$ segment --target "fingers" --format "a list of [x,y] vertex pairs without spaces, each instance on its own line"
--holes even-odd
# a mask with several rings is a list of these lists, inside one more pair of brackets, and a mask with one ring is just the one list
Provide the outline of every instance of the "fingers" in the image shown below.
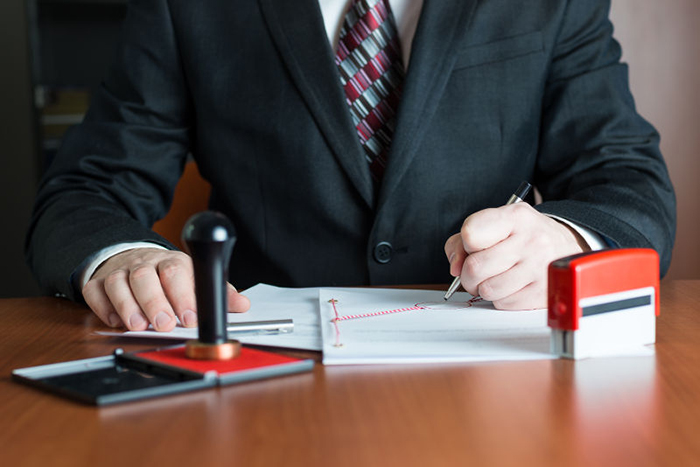
[[[128,281],[135,303],[126,303],[123,312],[129,317],[122,316],[123,321],[130,324],[132,319],[138,319],[138,308],[145,314],[147,319],[157,331],[170,331],[175,327],[176,323],[174,312],[168,300],[161,284],[160,278],[156,269],[152,264],[143,264],[130,269],[128,277]],[[106,280],[106,289],[109,296]],[[118,313],[121,307],[117,306]]]
[[[83,288],[83,295],[87,303],[103,322],[113,327],[121,325],[132,331],[144,331],[151,323],[156,331],[171,331],[177,323],[175,312],[170,300],[166,294],[165,287],[174,288],[183,281],[172,280],[172,273],[163,284],[159,275],[158,266],[178,259],[178,255],[188,257],[182,253],[158,249],[143,248],[125,251],[114,256],[105,261]],[[177,297],[173,302],[183,312],[188,302]],[[193,282],[189,287],[192,297],[194,293]]]
[[198,320],[196,310],[196,299],[194,291],[194,279],[191,259],[186,255],[182,254],[158,263],[158,276],[161,284],[166,296],[170,303],[175,314],[180,320],[183,326],[188,327],[193,327],[197,326]]
[[148,322],[140,307],[131,291],[128,271],[119,269],[110,273],[104,280],[104,292],[124,324],[129,330],[138,331],[145,330],[148,326]]
[[[133,331],[141,331],[147,329],[150,323],[156,331],[170,331],[175,327],[178,318],[184,327],[193,327],[198,324],[193,269],[191,258],[182,252],[147,248],[130,250],[117,254],[104,262],[83,289],[83,295],[88,305],[103,322],[112,327],[124,326]],[[230,312],[243,312],[249,310],[250,302],[248,298],[239,294],[232,285],[227,284],[228,308]]]
[[500,310],[528,310],[542,308],[546,308],[547,304],[546,296],[547,296],[546,284],[541,282],[532,282],[525,287],[510,295],[502,299],[493,302],[494,307]]
[[[546,281],[541,281],[531,274],[530,268],[525,263],[519,263],[499,274],[490,277],[479,283],[473,294],[481,296],[484,300],[491,301],[497,309],[524,309],[541,308],[546,306]],[[537,291],[545,292],[537,295]]]
[[[471,254],[493,247],[507,238],[512,232],[513,224],[508,212],[504,212],[503,208],[481,210],[469,216],[464,222],[460,232],[447,239],[445,246],[445,252],[450,264],[450,275],[455,276],[461,275],[465,260]],[[479,260],[475,259],[471,261],[477,262]],[[466,291],[466,286],[463,282]]]
[[[506,291],[514,292],[527,284],[521,284],[505,288],[505,284],[497,287],[486,281],[490,278],[494,278],[514,268],[521,259],[520,243],[515,239],[511,241],[503,241],[490,248],[470,254],[464,261],[460,275],[462,285],[465,290],[473,295],[478,295],[487,300],[491,301],[501,299]],[[497,286],[508,279],[502,278],[495,282]]]
[[473,214],[466,219],[459,234],[449,238],[445,245],[445,254],[451,259],[450,270],[451,275],[459,275],[464,289],[474,295],[478,295],[491,302],[499,309],[528,309],[546,306],[547,269],[550,262],[562,257],[581,252],[583,247],[579,238],[566,226],[540,213],[524,202],[499,208],[483,210]]
[[514,225],[512,217],[525,207],[530,207],[522,202],[517,205],[505,206],[500,208],[486,209],[477,212],[469,216],[464,222],[460,233],[463,249],[469,254],[483,250],[492,247],[507,238],[512,232]]
[[104,290],[104,280],[91,279],[84,287],[82,293],[87,304],[102,321],[107,325],[113,328],[119,327],[123,325],[122,321],[106,294]]
[[519,294],[534,283],[538,283],[546,273],[546,265],[542,266],[543,273],[538,269],[541,265],[531,260],[541,254],[531,236],[537,236],[541,227],[538,217],[544,217],[526,204],[479,211],[466,219],[461,234],[464,249],[469,249],[470,253],[464,262],[460,276],[463,287],[471,294],[480,296],[497,306],[507,304],[531,305],[530,301],[523,303],[524,294]]

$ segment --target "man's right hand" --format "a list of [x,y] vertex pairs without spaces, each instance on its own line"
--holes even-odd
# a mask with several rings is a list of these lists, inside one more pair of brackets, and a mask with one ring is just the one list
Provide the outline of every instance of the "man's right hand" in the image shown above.
[[[151,323],[156,331],[170,331],[176,326],[176,316],[185,327],[193,327],[197,325],[197,314],[192,259],[183,252],[151,248],[137,248],[120,253],[106,260],[97,270],[83,288],[82,293],[86,302],[98,317],[111,328],[123,326],[132,331],[145,330]],[[228,284],[228,312],[246,312],[250,306],[248,298],[239,294],[231,284]]]

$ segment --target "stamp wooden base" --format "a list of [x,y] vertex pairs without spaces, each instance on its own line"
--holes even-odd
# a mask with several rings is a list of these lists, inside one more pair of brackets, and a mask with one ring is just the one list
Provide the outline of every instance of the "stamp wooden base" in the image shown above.
[[230,340],[222,344],[211,344],[203,343],[197,340],[191,340],[186,342],[185,349],[185,355],[189,358],[199,360],[228,360],[236,358],[240,355],[241,347],[241,343],[236,340]]

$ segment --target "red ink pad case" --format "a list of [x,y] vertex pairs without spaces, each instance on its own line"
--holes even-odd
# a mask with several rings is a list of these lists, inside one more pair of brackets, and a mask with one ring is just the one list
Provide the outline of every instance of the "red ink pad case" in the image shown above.
[[167,395],[308,371],[313,368],[314,360],[293,358],[262,350],[243,348],[239,357],[225,361],[213,361],[193,360],[186,357],[184,345],[126,354],[119,349],[109,356],[17,369],[11,374],[15,381],[47,391],[87,404],[101,406],[151,398]]

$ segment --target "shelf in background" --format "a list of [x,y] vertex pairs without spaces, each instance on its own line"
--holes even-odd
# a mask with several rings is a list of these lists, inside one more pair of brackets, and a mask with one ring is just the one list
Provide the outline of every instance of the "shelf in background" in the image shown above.
[[38,159],[41,173],[47,168],[61,144],[62,137],[71,126],[81,122],[88,108],[92,94],[102,81],[112,63],[127,8],[127,0],[30,0],[27,4],[32,71],[32,80],[34,88],[35,126],[38,132]]

